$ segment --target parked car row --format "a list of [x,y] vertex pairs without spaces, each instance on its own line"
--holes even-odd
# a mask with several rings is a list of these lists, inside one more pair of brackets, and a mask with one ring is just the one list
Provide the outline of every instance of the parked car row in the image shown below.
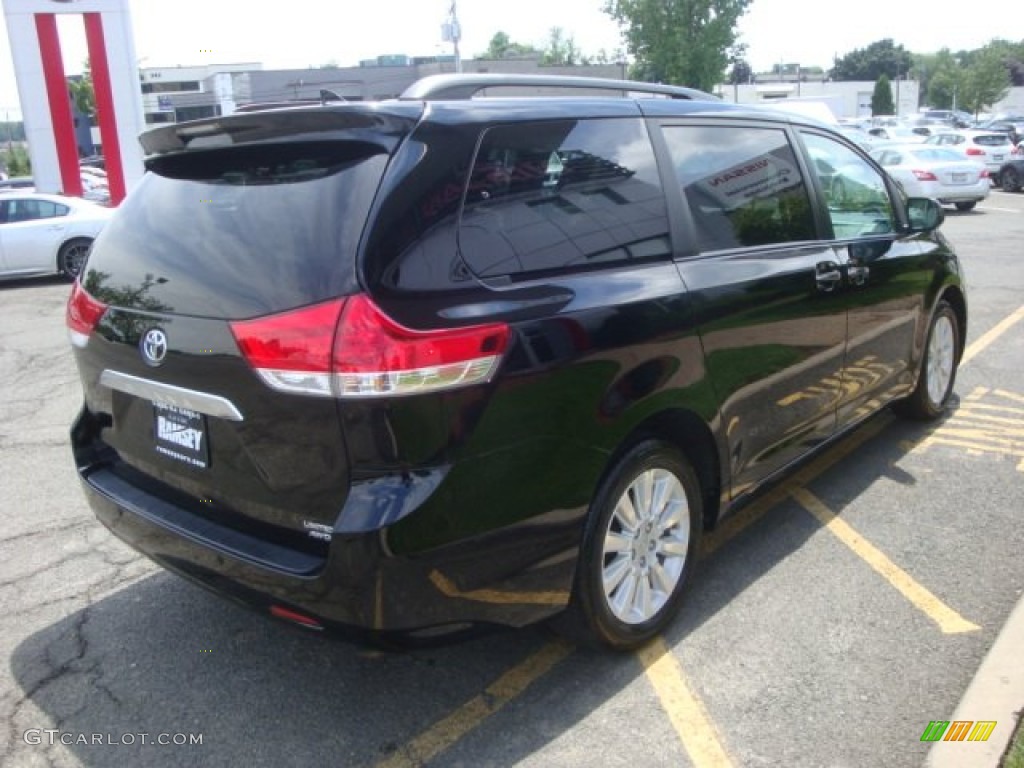
[[[107,204],[111,201],[106,173],[103,169],[86,166],[81,166],[80,171],[80,176],[83,193],[82,198],[96,203]],[[12,190],[35,191],[35,180],[29,176],[19,176],[0,180],[0,194]]]

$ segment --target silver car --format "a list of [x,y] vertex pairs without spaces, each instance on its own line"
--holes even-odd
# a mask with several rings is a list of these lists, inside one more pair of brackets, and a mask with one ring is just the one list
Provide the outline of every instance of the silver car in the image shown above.
[[874,150],[869,154],[902,186],[908,197],[927,197],[935,199],[944,204],[954,204],[958,210],[969,211],[989,195],[991,188],[988,170],[981,163],[966,159],[953,150],[926,144],[890,146]]
[[974,130],[950,131],[934,134],[925,141],[926,144],[951,149],[967,159],[982,163],[988,170],[993,181],[998,184],[998,175],[1000,167],[1005,163],[1013,149],[1013,145],[1008,134],[994,131]]

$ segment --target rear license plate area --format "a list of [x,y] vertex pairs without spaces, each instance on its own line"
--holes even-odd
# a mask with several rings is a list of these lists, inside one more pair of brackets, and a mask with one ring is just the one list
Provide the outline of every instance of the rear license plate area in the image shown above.
[[207,468],[209,464],[209,452],[206,419],[203,414],[187,409],[153,402],[154,433],[155,450],[162,455],[198,468]]

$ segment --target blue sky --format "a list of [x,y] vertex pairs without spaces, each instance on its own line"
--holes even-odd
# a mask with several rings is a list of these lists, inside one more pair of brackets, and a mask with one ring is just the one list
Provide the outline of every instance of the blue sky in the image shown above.
[[[137,56],[142,67],[231,62],[262,62],[265,68],[318,66],[333,61],[343,66],[383,53],[426,55],[451,52],[451,46],[441,42],[440,28],[451,0],[291,0],[276,6],[227,0],[176,0],[172,3],[136,0],[131,3]],[[930,0],[754,0],[740,24],[741,38],[748,46],[748,57],[756,71],[764,70],[781,61],[829,67],[834,57],[888,36],[915,52],[979,47],[993,38],[1023,29],[1009,12],[957,10],[952,17],[943,21],[941,7]],[[586,54],[620,46],[618,26],[601,10],[604,0],[457,0],[463,33],[462,52],[465,57],[484,50],[495,31],[506,31],[514,41],[544,46],[551,28],[560,25]],[[0,115],[18,114],[18,98],[4,24],[0,36]],[[68,16],[60,21],[61,37],[68,75],[79,71],[86,52],[80,19]]]

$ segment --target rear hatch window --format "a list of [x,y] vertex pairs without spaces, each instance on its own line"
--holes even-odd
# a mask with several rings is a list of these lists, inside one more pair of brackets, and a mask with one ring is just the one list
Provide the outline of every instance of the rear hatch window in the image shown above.
[[990,134],[984,135],[975,136],[973,140],[976,145],[983,146],[988,146],[992,147],[1005,146],[1011,144],[1009,137],[1004,134]]
[[96,298],[121,308],[230,319],[248,318],[313,303],[355,291],[354,257],[369,208],[389,158],[383,148],[363,141],[331,141],[234,146],[169,155],[148,161],[149,171],[98,240],[83,281]]

